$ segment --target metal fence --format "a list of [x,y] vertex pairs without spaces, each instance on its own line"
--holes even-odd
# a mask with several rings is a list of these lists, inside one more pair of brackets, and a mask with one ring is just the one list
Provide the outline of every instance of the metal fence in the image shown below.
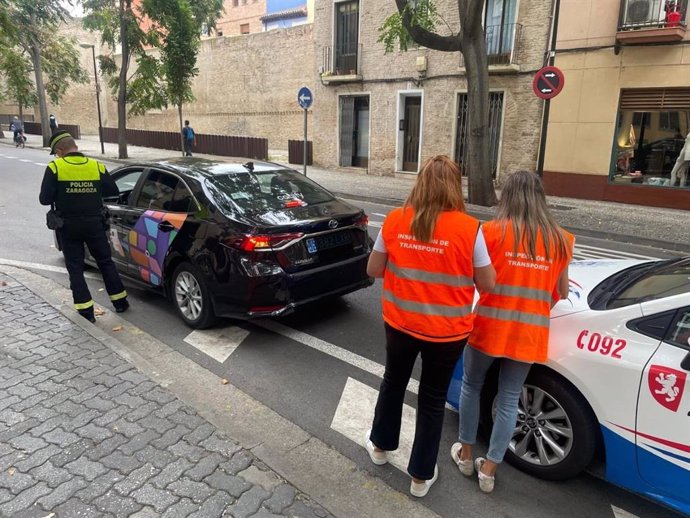
[[325,46],[322,50],[322,71],[335,76],[352,75],[361,75],[361,63],[362,45],[355,42],[346,44],[333,46]]
[[638,0],[622,0],[620,10],[619,31],[639,29],[642,28],[661,28],[677,26],[678,25],[685,26],[688,6],[688,0]]
[[[28,121],[24,123],[24,129],[25,133],[35,135],[42,135],[42,126],[40,122],[28,122]],[[73,138],[77,139],[81,139],[80,127],[79,125],[65,124],[60,123],[58,130],[64,130],[71,134]]]
[[[522,25],[518,23],[509,23],[511,24],[493,25],[485,27],[485,35],[487,54],[487,62],[489,66],[504,65],[515,65],[519,64],[519,55],[521,48]],[[460,53],[460,66],[464,68],[464,57]]]
[[[268,139],[252,137],[204,134],[196,134],[196,144],[192,150],[196,153],[202,153],[223,156],[245,157],[263,160],[268,159]],[[181,145],[180,132],[170,132],[127,129],[126,134],[127,142],[132,145],[172,150],[181,152]],[[106,128],[102,129],[104,142],[118,143],[117,128]]]
[[[304,140],[288,140],[288,162],[291,164],[297,164],[304,165]],[[313,165],[313,145],[312,141],[307,141],[307,165]]]

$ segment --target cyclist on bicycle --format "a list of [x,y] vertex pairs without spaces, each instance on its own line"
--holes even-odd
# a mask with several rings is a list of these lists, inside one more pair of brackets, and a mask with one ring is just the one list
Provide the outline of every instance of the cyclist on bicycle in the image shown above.
[[10,128],[13,132],[13,138],[15,143],[19,143],[22,138],[24,138],[23,131],[24,133],[23,122],[15,115],[10,125]]

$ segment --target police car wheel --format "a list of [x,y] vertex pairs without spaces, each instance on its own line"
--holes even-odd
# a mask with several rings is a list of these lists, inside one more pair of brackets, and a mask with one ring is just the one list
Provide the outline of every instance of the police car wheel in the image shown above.
[[[573,477],[586,469],[593,459],[597,442],[597,421],[589,406],[573,385],[556,374],[545,369],[533,368],[524,385],[519,399],[517,422],[505,457],[507,461],[519,469],[539,478],[550,480],[562,480]],[[491,412],[494,418],[496,410],[496,401],[494,397]]]
[[176,308],[185,323],[191,327],[201,329],[209,327],[215,322],[216,318],[213,310],[209,291],[199,270],[193,264],[185,262],[177,266],[173,274],[171,295]]

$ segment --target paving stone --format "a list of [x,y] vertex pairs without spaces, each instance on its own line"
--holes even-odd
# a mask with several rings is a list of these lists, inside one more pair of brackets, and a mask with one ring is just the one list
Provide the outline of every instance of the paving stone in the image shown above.
[[93,423],[99,426],[108,426],[112,423],[118,421],[125,414],[130,410],[127,408],[121,407],[117,407],[108,411],[103,415],[93,420]]
[[45,518],[48,513],[42,508],[35,504],[35,505],[27,509],[18,512],[13,514],[12,518]]
[[166,391],[159,387],[155,387],[155,388],[145,394],[141,395],[148,400],[157,403],[162,406],[176,399],[172,394]]
[[34,418],[31,418],[16,424],[10,427],[6,430],[0,433],[0,443],[7,442],[16,437],[18,437],[40,424],[40,421]]
[[115,485],[115,489],[123,496],[128,496],[133,491],[141,486],[148,480],[159,472],[159,470],[150,464],[146,464],[130,473],[125,479]]
[[251,484],[244,479],[238,476],[233,476],[217,471],[217,472],[205,478],[204,481],[210,486],[217,489],[225,491],[237,499],[240,496],[251,488]]
[[186,426],[190,429],[193,430],[197,428],[206,424],[205,420],[196,414],[191,414],[181,409],[181,410],[176,413],[169,416],[169,420],[177,424],[181,424]]
[[112,489],[118,483],[123,481],[125,476],[116,471],[112,470],[107,473],[99,477],[91,483],[85,488],[76,493],[77,497],[86,502],[91,502]]
[[180,410],[184,405],[180,400],[174,400],[167,403],[161,408],[153,413],[157,417],[162,418],[166,418],[180,411]]
[[130,441],[119,448],[123,453],[127,455],[131,455],[138,451],[142,449],[148,444],[161,436],[153,430],[145,430],[145,431],[132,437]]
[[119,378],[125,381],[129,381],[136,385],[137,385],[143,382],[149,381],[149,378],[145,375],[141,373],[134,369],[129,369],[129,370],[118,374]]
[[112,399],[115,403],[126,406],[132,409],[136,409],[139,408],[147,403],[147,401],[141,397],[136,395],[132,395],[127,393],[124,393],[117,396]]
[[195,463],[199,462],[203,458],[208,455],[207,451],[199,447],[191,445],[182,440],[166,449],[175,455],[184,457]]
[[101,475],[110,471],[100,463],[92,461],[83,456],[63,467],[69,471],[69,472],[82,477],[91,482]]
[[185,476],[196,481],[201,481],[202,479],[215,472],[221,462],[225,459],[217,453],[212,454],[207,456],[198,461],[194,467],[185,472]]
[[101,442],[95,447],[87,451],[86,455],[91,460],[96,461],[112,453],[118,448],[127,442],[127,438],[118,434],[107,439]]
[[198,445],[208,450],[218,452],[229,458],[241,449],[239,445],[217,432],[216,432]]
[[82,412],[73,418],[63,425],[63,428],[68,431],[73,431],[86,425],[97,417],[101,415],[98,411],[94,410],[82,411]]
[[25,410],[22,414],[28,417],[32,417],[37,419],[43,422],[58,415],[58,413],[52,408],[48,408],[43,405],[36,405],[35,407]]
[[12,405],[12,409],[18,412],[21,412],[38,404],[50,397],[48,393],[40,393],[23,400],[19,403]]
[[274,513],[280,513],[292,504],[296,495],[296,491],[293,487],[286,483],[284,483],[273,490],[273,492],[269,499],[263,502],[263,506],[271,512]]
[[152,506],[157,512],[161,513],[165,511],[168,507],[177,502],[179,498],[164,490],[159,490],[150,484],[146,484],[139,489],[131,493],[131,495],[139,504]]
[[191,514],[199,509],[199,506],[188,499],[184,498],[178,502],[170,507],[163,513],[162,518],[185,518]]
[[302,518],[325,518],[331,514],[318,507],[312,507],[305,505],[305,503],[300,500],[296,500],[293,505],[283,511],[283,514],[287,516],[294,516]]
[[9,490],[4,488],[0,488],[0,504],[4,503],[14,498],[14,496]]
[[16,495],[36,484],[37,481],[30,476],[21,472],[10,469],[11,470],[3,470],[0,474],[0,487],[7,489],[12,492],[12,494]]
[[61,452],[60,448],[52,444],[44,448],[29,455],[25,458],[14,465],[22,472],[27,472],[34,468],[43,464],[48,460]]
[[204,483],[193,481],[187,478],[183,478],[176,481],[167,486],[166,490],[180,497],[185,497],[190,498],[194,503],[201,504],[207,498],[217,491]]
[[155,511],[152,507],[144,507],[139,511],[128,518],[160,518],[160,514]]
[[253,456],[245,450],[239,450],[229,461],[223,462],[220,466],[222,470],[235,476],[239,472],[244,470],[252,464],[254,460]]
[[132,456],[128,456],[119,451],[115,451],[107,456],[99,459],[99,462],[110,469],[114,469],[126,475],[139,468],[145,464],[145,463]]
[[282,481],[274,472],[258,469],[256,465],[253,465],[238,473],[238,476],[240,476],[249,482],[253,485],[258,485],[269,491],[271,491],[282,483]]
[[73,431],[82,437],[91,439],[95,442],[100,442],[113,436],[112,432],[106,428],[97,426],[92,423],[90,423],[84,426]]
[[[152,416],[153,413],[161,407],[157,403],[149,401],[145,404],[134,410],[130,410],[124,417],[126,419],[131,422],[135,422],[139,420],[148,416]],[[168,426],[172,428],[172,425]]]
[[93,447],[93,442],[88,439],[82,439],[79,441],[64,448],[62,453],[52,458],[51,460],[55,466],[62,467],[69,463],[74,461],[80,457],[89,448]]
[[169,464],[173,462],[177,458],[173,454],[165,450],[158,449],[148,444],[144,449],[137,452],[135,454],[136,459],[145,463],[147,462],[160,469],[162,469]]
[[110,427],[113,431],[124,435],[129,438],[144,432],[144,428],[138,424],[129,422],[121,418],[116,419]]
[[[151,444],[157,448],[163,449],[176,443],[179,442],[182,437],[187,434],[190,430],[184,426],[180,425],[176,425],[173,429],[167,431],[158,439],[154,440]],[[151,417],[147,417],[139,421],[139,425],[140,424],[147,419]]]
[[54,466],[51,461],[47,461],[47,462],[29,472],[37,479],[45,481],[51,488],[54,488],[74,477],[75,476],[69,473],[66,469]]
[[66,447],[75,443],[79,441],[80,437],[76,434],[72,432],[67,432],[57,426],[56,428],[49,432],[42,435],[43,439],[50,443],[55,444],[61,447]]
[[118,517],[128,517],[141,510],[142,506],[130,497],[123,497],[113,490],[107,492],[103,495],[93,501],[93,503],[99,511],[109,513]]
[[182,473],[189,469],[193,465],[186,458],[178,458],[178,459],[164,467],[158,475],[149,481],[157,488],[162,489],[166,487],[171,483],[177,480],[181,477]]
[[23,491],[13,499],[1,505],[0,506],[0,515],[13,516],[17,513],[32,506],[39,498],[51,492],[51,490],[45,482],[41,482],[28,488]]
[[50,510],[70,499],[77,491],[87,486],[88,484],[85,480],[79,477],[75,477],[70,480],[63,483],[56,488],[52,489],[50,493],[41,498],[36,502],[46,509]]
[[25,399],[38,393],[38,390],[31,386],[27,385],[17,385],[12,387],[7,390],[7,393],[13,395],[17,396],[22,399]]
[[95,506],[89,505],[76,498],[73,498],[52,510],[56,515],[56,517],[82,518],[92,518],[98,516],[98,511]]
[[[190,444],[195,445],[199,445],[200,442],[205,440],[215,431],[215,427],[208,423],[206,423],[192,429],[192,431],[183,436],[184,440]],[[232,455],[228,455],[229,458]]]
[[0,422],[8,426],[12,426],[21,422],[26,419],[22,413],[16,412],[13,410],[8,408],[0,412]]
[[264,501],[270,497],[270,493],[259,486],[254,486],[240,496],[236,502],[230,506],[228,510],[234,518],[247,518],[256,513],[259,509]]
[[132,388],[133,384],[130,382],[125,381],[118,384],[110,388],[106,392],[101,393],[101,397],[107,399],[112,399],[126,392]]
[[[37,437],[43,436],[45,434],[69,422],[69,417],[62,415],[58,415],[49,418],[37,426],[33,427],[30,431],[31,434]],[[41,419],[38,417],[37,421]]]
[[97,396],[83,402],[83,405],[88,408],[100,411],[104,413],[118,406],[113,402]]
[[45,447],[49,444],[42,439],[29,436],[30,435],[21,435],[23,436],[16,437],[9,441],[9,444],[15,448],[22,451],[32,453]]
[[226,508],[234,502],[234,499],[229,495],[222,492],[218,492],[206,500],[201,506],[198,511],[189,516],[192,518],[221,518]]

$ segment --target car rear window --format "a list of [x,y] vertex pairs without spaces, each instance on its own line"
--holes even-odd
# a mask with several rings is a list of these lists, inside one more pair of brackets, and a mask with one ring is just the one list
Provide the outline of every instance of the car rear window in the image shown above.
[[233,212],[237,211],[251,213],[293,208],[326,202],[335,198],[332,194],[312,181],[297,172],[286,170],[274,170],[268,171],[240,172],[223,175],[218,175],[206,181],[208,189],[217,206],[226,212]]

